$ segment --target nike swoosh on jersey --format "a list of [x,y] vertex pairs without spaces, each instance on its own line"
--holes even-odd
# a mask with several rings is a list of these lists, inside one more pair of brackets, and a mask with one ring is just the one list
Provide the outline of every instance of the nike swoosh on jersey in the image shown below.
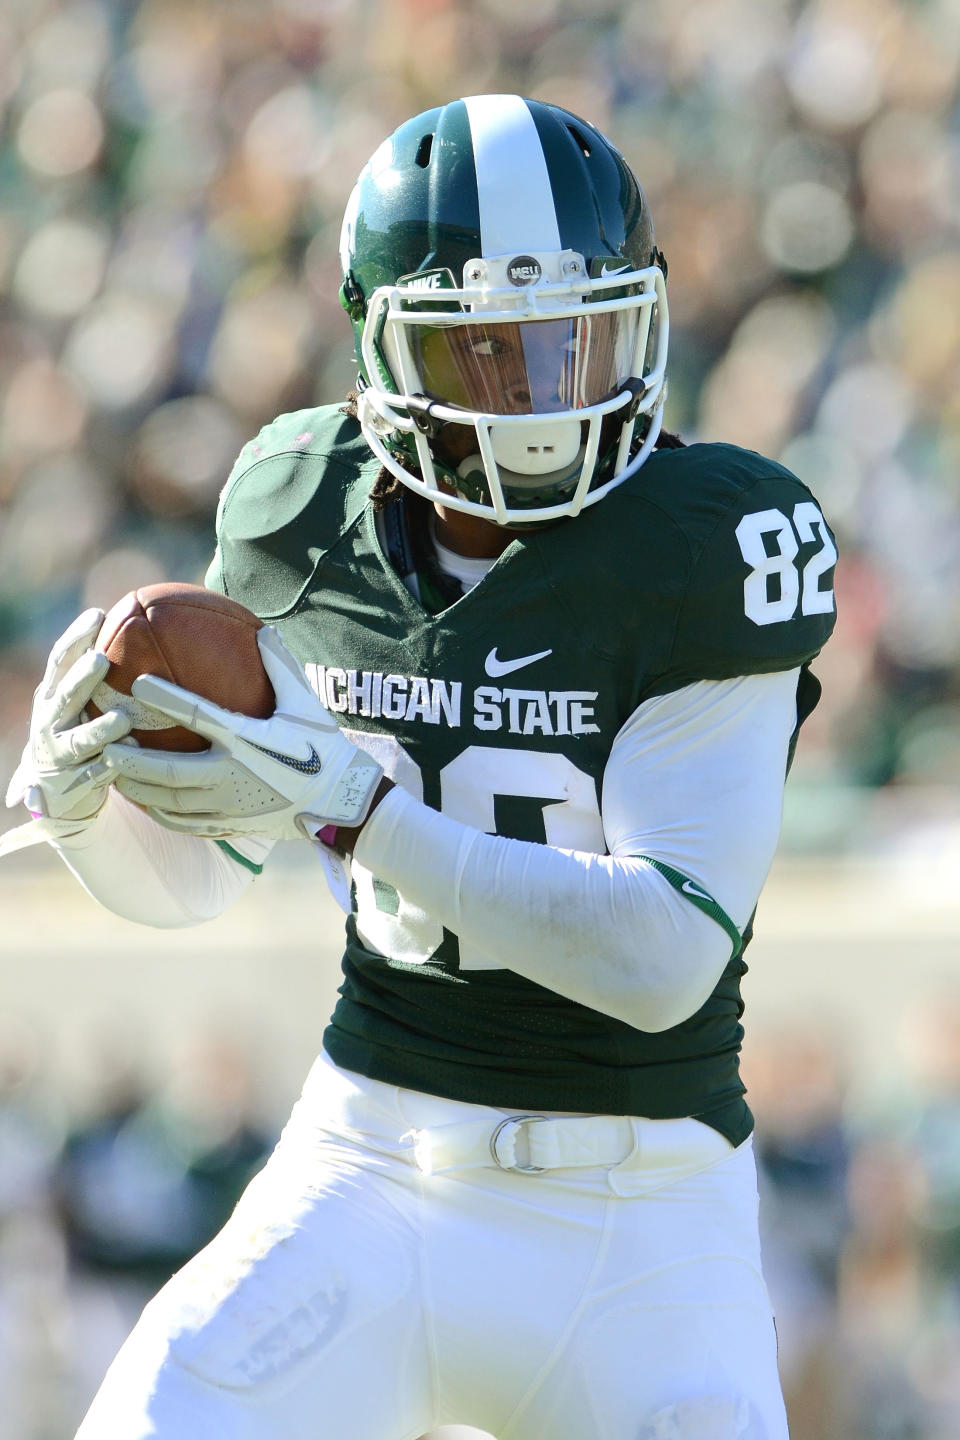
[[631,268],[629,263],[620,266],[615,268],[609,268],[605,262],[600,271],[601,278],[605,278],[622,273]]
[[501,677],[523,668],[552,654],[552,648],[533,654],[522,656],[512,660],[500,660],[497,656],[497,647],[494,647],[486,657],[484,669],[487,675],[493,678]]
[[246,744],[278,762],[302,774],[308,775],[319,774],[322,769],[322,762],[311,742],[309,757],[305,760],[300,760],[283,753],[258,744],[249,740],[245,740]]

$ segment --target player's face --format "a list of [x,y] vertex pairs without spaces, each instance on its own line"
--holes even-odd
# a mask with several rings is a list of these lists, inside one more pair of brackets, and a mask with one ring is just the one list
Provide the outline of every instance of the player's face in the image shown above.
[[[495,421],[497,416],[576,416],[577,411],[619,393],[622,373],[628,373],[637,338],[637,315],[633,311],[625,317],[609,311],[589,312],[585,309],[574,316],[518,321],[488,321],[473,318],[462,324],[412,323],[407,332],[413,359],[423,392],[441,403]],[[443,425],[430,444],[434,455],[449,471],[458,469],[464,460],[477,457],[477,433],[474,425],[450,422]],[[490,529],[502,538],[485,541],[492,548],[463,553],[494,554],[503,548],[505,527],[485,517],[474,517],[482,532]],[[610,430],[618,428],[607,419],[601,428],[600,443],[604,454],[610,442]],[[455,493],[452,483],[437,476],[439,488]],[[586,440],[586,425],[579,426],[581,446]],[[531,522],[517,521],[517,529],[531,529]]]
[[624,348],[614,316],[602,315],[508,323],[477,322],[458,326],[416,328],[411,338],[425,393],[448,404],[489,415],[561,414],[596,402],[614,390],[618,382],[617,350]]
[[517,325],[497,324],[467,327],[449,332],[450,350],[455,360],[463,389],[486,399],[485,409],[508,414],[533,414],[535,396],[538,402],[537,408],[557,408],[559,398],[556,374],[551,376],[549,358],[534,332],[537,328],[535,323],[526,326],[524,336]]

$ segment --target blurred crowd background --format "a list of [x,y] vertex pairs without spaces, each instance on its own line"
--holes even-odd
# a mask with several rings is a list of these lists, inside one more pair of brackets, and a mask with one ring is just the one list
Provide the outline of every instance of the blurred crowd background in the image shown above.
[[[806,729],[787,803],[786,848],[818,855],[909,851],[936,866],[960,854],[960,4],[952,0],[136,0],[6,0],[0,12],[0,771],[10,774],[22,744],[29,700],[51,641],[85,604],[109,605],[130,587],[162,578],[201,579],[209,555],[215,499],[240,445],[275,413],[341,397],[352,381],[352,339],[337,300],[339,218],[356,174],[383,137],[409,115],[458,94],[510,90],[557,102],[594,121],[624,150],[644,186],[670,267],[672,336],[667,424],[688,438],[732,440],[780,459],[814,487],[840,540],[838,635],[819,663],[826,699]],[[944,1005],[898,1059],[897,1101],[851,1115],[840,1047],[813,1029],[762,1040],[747,1054],[763,1159],[765,1226],[796,1440],[946,1440],[960,1433],[960,1006]],[[78,1113],[49,1093],[29,1026],[0,1044],[0,1432],[5,1440],[61,1440],[144,1296],[217,1225],[274,1138],[276,1122],[249,1110],[247,1056],[218,1040],[161,1085],[106,1063],[99,1095]]]

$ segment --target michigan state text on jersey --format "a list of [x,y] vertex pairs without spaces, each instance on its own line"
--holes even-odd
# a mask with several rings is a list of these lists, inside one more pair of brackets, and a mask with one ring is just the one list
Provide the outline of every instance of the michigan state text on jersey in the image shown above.
[[280,837],[311,845],[348,908],[342,989],[319,1056],[276,1151],[219,1237],[162,1290],[118,1354],[78,1439],[412,1440],[444,1421],[469,1422],[504,1440],[786,1440],[773,1319],[760,1265],[750,1114],[738,1072],[745,946],[779,830],[783,785],[800,728],[820,693],[809,666],[833,627],[835,543],[815,499],[794,476],[764,457],[722,444],[685,445],[662,429],[669,328],[665,266],[642,191],[622,155],[589,123],[544,101],[472,96],[415,116],[378,147],[348,201],[341,238],[342,302],[354,327],[359,385],[349,401],[280,417],[245,447],[223,492],[209,583],[267,621],[258,644],[278,705],[266,721],[232,714],[151,676],[134,683],[135,699],[213,742],[206,752],[161,755],[117,743],[131,722],[118,711],[88,722],[82,707],[104,672],[89,612],[55,646],[13,790],[91,893],[120,914],[153,925],[191,924],[215,916],[249,887]]

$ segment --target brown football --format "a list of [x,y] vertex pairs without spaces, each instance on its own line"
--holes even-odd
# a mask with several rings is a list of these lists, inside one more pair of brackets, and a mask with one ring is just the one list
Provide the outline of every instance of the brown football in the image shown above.
[[209,742],[184,727],[167,722],[131,697],[131,685],[139,675],[152,674],[207,698],[223,708],[263,719],[273,714],[276,699],[260,657],[256,636],[262,622],[243,606],[217,592],[186,583],[166,582],[138,588],[124,596],[106,615],[95,645],[107,655],[112,665],[86,707],[91,716],[113,708],[124,709],[135,720],[131,735],[144,747],[191,752],[209,748]]

